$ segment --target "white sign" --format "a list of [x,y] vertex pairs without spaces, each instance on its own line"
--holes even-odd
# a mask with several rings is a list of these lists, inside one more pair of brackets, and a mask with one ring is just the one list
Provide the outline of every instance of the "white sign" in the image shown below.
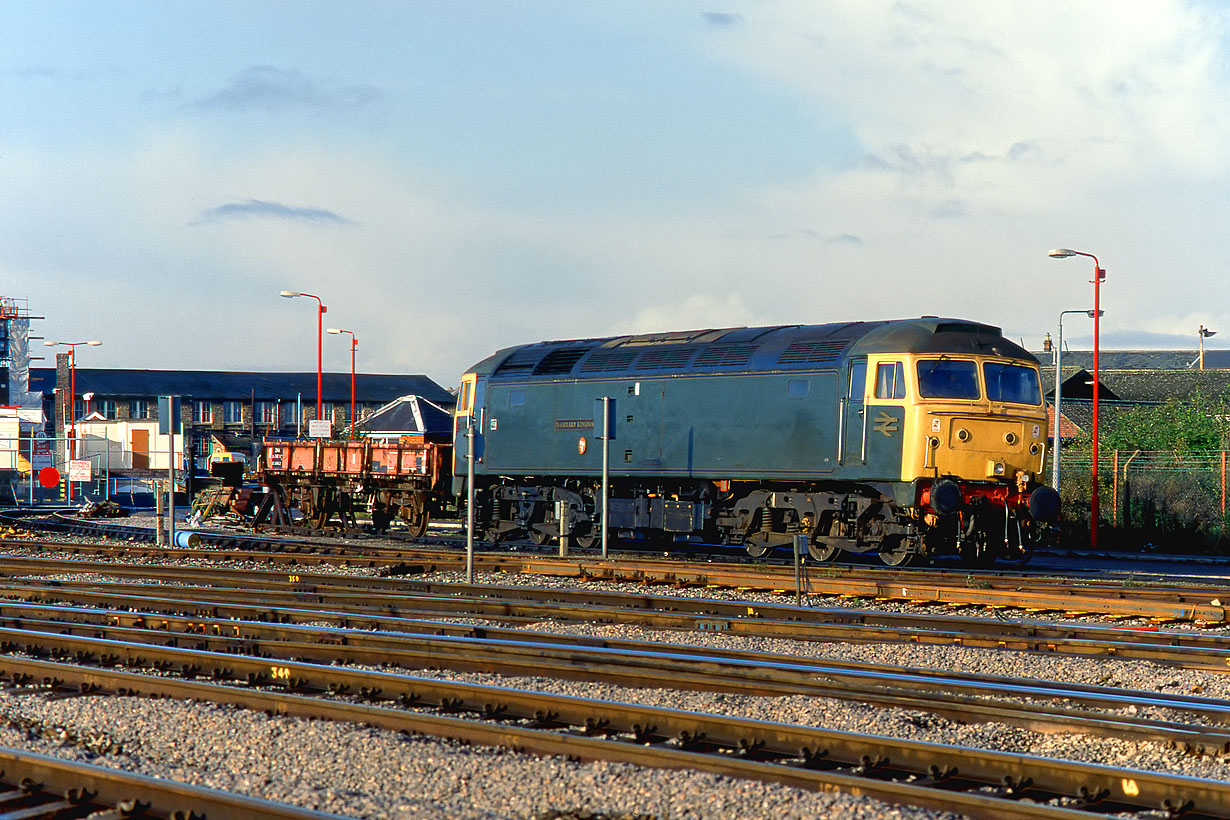
[[308,428],[309,437],[314,438],[330,438],[332,434],[332,425],[330,420],[324,419],[314,419],[309,421]]
[[36,472],[44,468],[53,466],[52,451],[52,443],[46,436],[46,434],[40,431],[35,434],[31,442],[31,462],[33,470]]
[[89,482],[92,480],[91,461],[87,460],[69,460],[69,480],[72,482]]

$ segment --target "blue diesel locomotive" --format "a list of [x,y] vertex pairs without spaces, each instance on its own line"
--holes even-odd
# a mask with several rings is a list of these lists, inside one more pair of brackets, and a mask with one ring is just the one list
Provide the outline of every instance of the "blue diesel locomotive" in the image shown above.
[[742,546],[755,557],[792,543],[795,533],[807,533],[812,557],[829,561],[844,552],[877,554],[888,565],[903,565],[920,556],[956,554],[973,563],[1022,559],[1049,537],[1060,508],[1057,493],[1039,482],[1047,443],[1047,411],[1040,393],[1037,360],[991,325],[927,316],[910,320],[704,330],[537,343],[500,350],[464,374],[454,424],[454,493],[466,496],[468,426],[474,424],[475,527],[489,540],[525,535],[537,543],[566,536],[584,548],[600,534],[603,422],[595,420],[595,400],[607,397],[614,413],[609,463],[608,531],[665,545],[684,537]]

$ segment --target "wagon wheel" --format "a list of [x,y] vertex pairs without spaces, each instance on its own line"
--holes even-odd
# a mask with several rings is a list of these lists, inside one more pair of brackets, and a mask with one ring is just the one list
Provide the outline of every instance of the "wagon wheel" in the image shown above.
[[394,516],[385,508],[378,507],[372,510],[371,516],[374,531],[378,533],[386,532]]
[[430,517],[425,498],[420,491],[411,496],[410,502],[402,506],[399,511],[401,516],[406,522],[411,538],[422,538],[426,532]]

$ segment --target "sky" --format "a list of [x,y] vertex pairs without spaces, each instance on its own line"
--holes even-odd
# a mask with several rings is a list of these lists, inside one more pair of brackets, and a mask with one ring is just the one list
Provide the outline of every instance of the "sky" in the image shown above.
[[[1063,311],[1093,308],[1092,258],[1049,259],[1051,247],[1094,253],[1103,267],[1101,339],[1103,349],[1196,348],[1199,326],[1223,331],[1206,348],[1230,342],[1230,115],[1230,8],[1214,2],[817,0],[458,2],[454,0],[190,0],[4,0],[0,22],[0,295],[25,300],[46,340],[104,342],[78,351],[79,367],[224,370],[315,371],[316,301],[278,296],[283,289],[315,294],[328,306],[323,324],[355,332],[359,373],[423,373],[452,388],[466,368],[501,348],[536,341],[687,329],[946,316],[989,322],[1036,351]],[[349,372],[350,337],[324,335],[324,369]],[[1092,346],[1092,321],[1065,316],[1064,341],[1073,350]]]

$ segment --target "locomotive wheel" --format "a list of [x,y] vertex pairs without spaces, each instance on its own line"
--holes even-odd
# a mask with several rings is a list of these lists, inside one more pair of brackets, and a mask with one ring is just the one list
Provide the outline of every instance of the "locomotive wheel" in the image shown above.
[[899,536],[891,540],[886,539],[883,547],[878,554],[881,561],[887,566],[900,567],[906,567],[913,563],[918,557],[918,553],[909,550],[906,546],[905,540]]
[[532,528],[527,531],[527,538],[537,546],[542,546],[548,543],[552,537],[548,534]]
[[808,552],[811,558],[818,562],[827,562],[835,560],[842,552],[841,548],[826,543],[812,536],[808,543]]
[[590,533],[582,535],[572,535],[573,546],[583,549],[587,549],[591,548],[596,544],[600,544],[601,538],[600,533]]
[[745,549],[749,555],[754,558],[762,558],[768,555],[772,552],[772,547],[764,543],[749,540],[745,544]]

